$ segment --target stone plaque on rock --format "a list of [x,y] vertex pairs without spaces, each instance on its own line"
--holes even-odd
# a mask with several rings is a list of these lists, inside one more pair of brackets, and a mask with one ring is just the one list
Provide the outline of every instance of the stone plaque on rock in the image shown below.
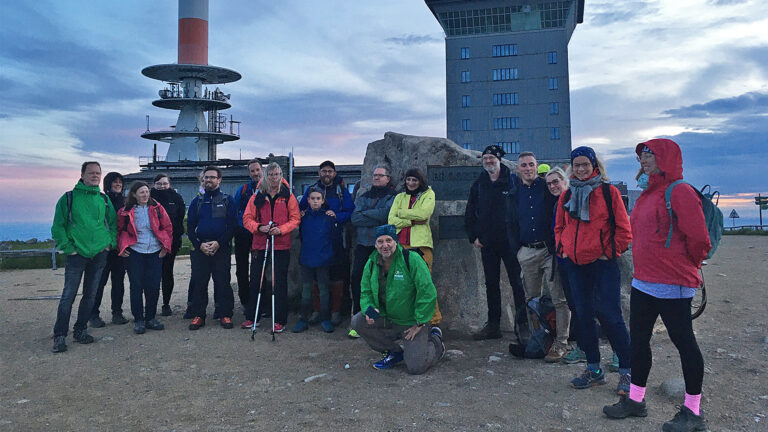
[[439,216],[438,229],[438,238],[441,240],[445,240],[466,239],[467,237],[464,224],[464,215],[455,215],[453,216]]
[[476,166],[437,166],[431,165],[427,167],[427,175],[428,181],[435,193],[435,200],[466,200],[468,196],[471,185],[478,177],[482,169]]

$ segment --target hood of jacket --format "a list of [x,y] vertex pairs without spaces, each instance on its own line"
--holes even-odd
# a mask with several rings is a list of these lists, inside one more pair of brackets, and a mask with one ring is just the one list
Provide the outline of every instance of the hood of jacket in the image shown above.
[[669,184],[675,181],[683,178],[682,154],[678,144],[671,140],[659,138],[661,139],[654,139],[638,144],[635,151],[638,156],[641,156],[642,150],[646,146],[653,151],[660,172],[649,176],[649,188],[661,186],[665,187]]

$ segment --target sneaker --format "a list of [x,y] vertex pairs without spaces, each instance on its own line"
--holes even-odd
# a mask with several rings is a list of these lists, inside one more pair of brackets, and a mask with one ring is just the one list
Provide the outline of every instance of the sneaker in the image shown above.
[[591,387],[605,384],[605,375],[603,370],[601,369],[597,372],[590,371],[589,369],[585,369],[585,371],[579,376],[573,379],[570,383],[571,387],[578,389],[585,389]]
[[321,320],[320,315],[320,313],[316,311],[313,311],[308,321],[308,324],[313,325],[319,324]]
[[335,326],[337,326],[341,324],[343,320],[343,319],[340,312],[333,312],[331,316],[331,318],[330,323]]
[[188,328],[190,329],[188,330],[197,330],[205,326],[205,318],[203,317],[194,317]]
[[280,333],[284,331],[284,325],[283,325],[279,323],[275,323],[273,329],[274,333]]
[[89,326],[93,328],[102,328],[106,325],[104,321],[98,316],[94,317],[89,320]]
[[472,334],[473,339],[477,341],[481,340],[494,339],[501,339],[502,337],[501,332],[498,325],[493,325],[486,323],[482,329],[476,333]]
[[630,416],[639,417],[646,417],[647,415],[646,403],[643,399],[642,403],[631,400],[627,395],[622,395],[616,404],[603,406],[603,411],[606,416],[613,419],[623,419]]
[[630,389],[631,376],[630,372],[625,374],[620,374],[616,392],[620,396],[628,396]]
[[153,319],[145,321],[145,326],[147,329],[156,330],[163,330],[165,326],[161,323],[155,318],[153,318]]
[[618,372],[619,368],[619,362],[617,354],[613,351],[612,359],[611,363],[608,366],[608,370],[612,372]]
[[253,326],[254,322],[251,320],[245,320],[241,325],[241,329],[251,329]]
[[567,345],[561,342],[555,341],[547,354],[544,358],[544,361],[548,363],[556,363],[561,361],[564,357],[567,351]]
[[568,353],[564,355],[561,361],[566,364],[573,364],[582,362],[585,363],[587,362],[586,355],[582,350],[577,347],[573,347]]
[[232,329],[233,325],[232,321],[230,317],[222,317],[220,320],[220,324],[222,328],[227,329]]
[[117,312],[112,314],[112,324],[121,325],[125,324],[129,322],[129,320],[125,318],[121,312]]
[[171,316],[172,314],[172,310],[170,306],[166,304],[162,306],[161,313],[162,316]]
[[88,331],[84,329],[85,330],[74,331],[73,336],[74,340],[79,343],[84,344],[89,344],[94,342],[94,338],[86,332]]
[[308,325],[307,321],[300,319],[295,325],[292,330],[293,333],[298,333],[306,331],[308,329]]
[[194,317],[194,315],[188,308],[183,315],[183,319],[193,319]]
[[348,337],[353,339],[360,338],[360,335],[353,329],[351,329],[348,334]]
[[708,429],[706,422],[700,415],[698,416],[693,413],[689,408],[683,405],[671,421],[665,422],[662,427],[662,431],[667,432],[680,432],[703,431],[707,431]]
[[431,334],[436,336],[439,340],[441,345],[441,352],[438,360],[441,360],[444,356],[446,351],[444,342],[443,341],[443,334],[441,329],[437,326],[433,326],[430,330]]
[[324,332],[329,333],[333,332],[335,327],[334,328],[334,324],[330,321],[325,320],[321,322],[321,326]]
[[54,344],[52,350],[53,353],[59,353],[67,351],[66,338],[65,336],[57,336],[55,337],[54,338]]
[[143,334],[146,332],[146,328],[145,321],[136,321],[134,325],[134,333],[137,334]]
[[375,369],[384,370],[388,369],[403,361],[403,352],[386,352],[384,357],[380,360],[376,362],[372,365]]

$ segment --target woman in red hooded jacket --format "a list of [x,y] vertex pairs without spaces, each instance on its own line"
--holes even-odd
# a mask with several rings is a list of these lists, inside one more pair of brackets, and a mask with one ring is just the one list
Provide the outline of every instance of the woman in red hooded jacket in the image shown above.
[[[639,197],[632,212],[633,255],[634,271],[630,304],[630,325],[632,360],[631,386],[628,397],[622,397],[618,403],[604,407],[604,414],[613,418],[647,415],[644,397],[646,384],[652,362],[650,340],[654,324],[660,315],[680,355],[686,388],[684,405],[671,421],[664,424],[663,431],[698,431],[708,429],[699,410],[704,369],[703,358],[692,329],[691,300],[702,281],[697,272],[711,247],[700,198],[694,189],[686,184],[679,184],[672,189],[670,202],[675,218],[671,221],[666,205],[665,192],[672,182],[683,179],[681,150],[676,143],[667,139],[654,139],[637,145],[636,152],[644,173],[649,176],[648,187]],[[672,236],[670,244],[666,247],[670,224],[672,222]]]
[[618,189],[610,185],[602,162],[598,160],[593,149],[586,147],[578,147],[571,152],[572,163],[569,190],[560,195],[556,217],[555,236],[557,250],[561,257],[568,260],[567,266],[568,280],[576,312],[577,336],[579,347],[585,352],[587,359],[587,368],[582,374],[571,381],[571,387],[582,389],[605,383],[605,375],[600,366],[600,355],[595,318],[598,318],[619,360],[619,381],[617,389],[618,394],[628,394],[630,383],[630,355],[629,336],[622,315],[620,303],[620,271],[616,258],[628,248],[631,238],[629,219]]
[[[287,275],[290,258],[291,232],[299,226],[301,218],[297,200],[291,192],[288,184],[284,181],[280,165],[273,162],[266,168],[266,175],[259,184],[259,193],[253,195],[247,205],[243,215],[243,226],[253,234],[249,301],[245,311],[246,321],[242,323],[241,328],[250,328],[254,322],[260,286],[261,266],[265,258],[267,239],[274,242],[274,254],[275,278],[272,285],[275,292],[275,319],[274,332],[282,332],[287,322]],[[263,295],[259,313],[266,308],[264,299],[269,293],[262,291]]]
[[171,251],[173,230],[172,223],[165,209],[151,197],[148,185],[138,180],[131,187],[124,207],[119,210],[117,221],[119,256],[124,257],[130,284],[130,296],[131,310],[135,321],[134,330],[135,334],[143,334],[147,328],[154,330],[161,330],[165,327],[156,318],[156,312],[162,272],[162,258]]

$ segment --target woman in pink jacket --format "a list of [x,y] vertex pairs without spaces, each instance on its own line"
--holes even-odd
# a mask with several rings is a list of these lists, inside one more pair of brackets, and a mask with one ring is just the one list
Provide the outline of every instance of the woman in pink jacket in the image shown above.
[[119,210],[117,222],[118,236],[118,251],[120,256],[124,257],[130,284],[130,296],[131,310],[135,321],[134,330],[135,334],[143,334],[147,328],[154,330],[161,330],[165,327],[156,319],[156,312],[162,272],[162,258],[171,251],[173,230],[172,223],[165,209],[151,197],[148,185],[138,180],[131,187],[124,207]]
[[[672,420],[663,425],[662,431],[702,431],[708,429],[699,409],[704,369],[703,358],[692,329],[691,300],[702,282],[697,272],[711,247],[700,198],[694,189],[686,184],[679,184],[672,189],[670,203],[675,217],[671,221],[666,205],[665,192],[672,182],[683,179],[681,150],[676,143],[667,139],[654,139],[637,145],[636,152],[644,173],[649,176],[648,186],[638,199],[631,216],[634,274],[630,301],[631,381],[629,395],[621,397],[618,403],[603,408],[604,413],[610,418],[645,417],[647,413],[644,397],[652,360],[650,341],[655,322],[660,315],[680,356],[686,388],[684,404]],[[671,223],[672,229],[671,243],[666,246]]]

